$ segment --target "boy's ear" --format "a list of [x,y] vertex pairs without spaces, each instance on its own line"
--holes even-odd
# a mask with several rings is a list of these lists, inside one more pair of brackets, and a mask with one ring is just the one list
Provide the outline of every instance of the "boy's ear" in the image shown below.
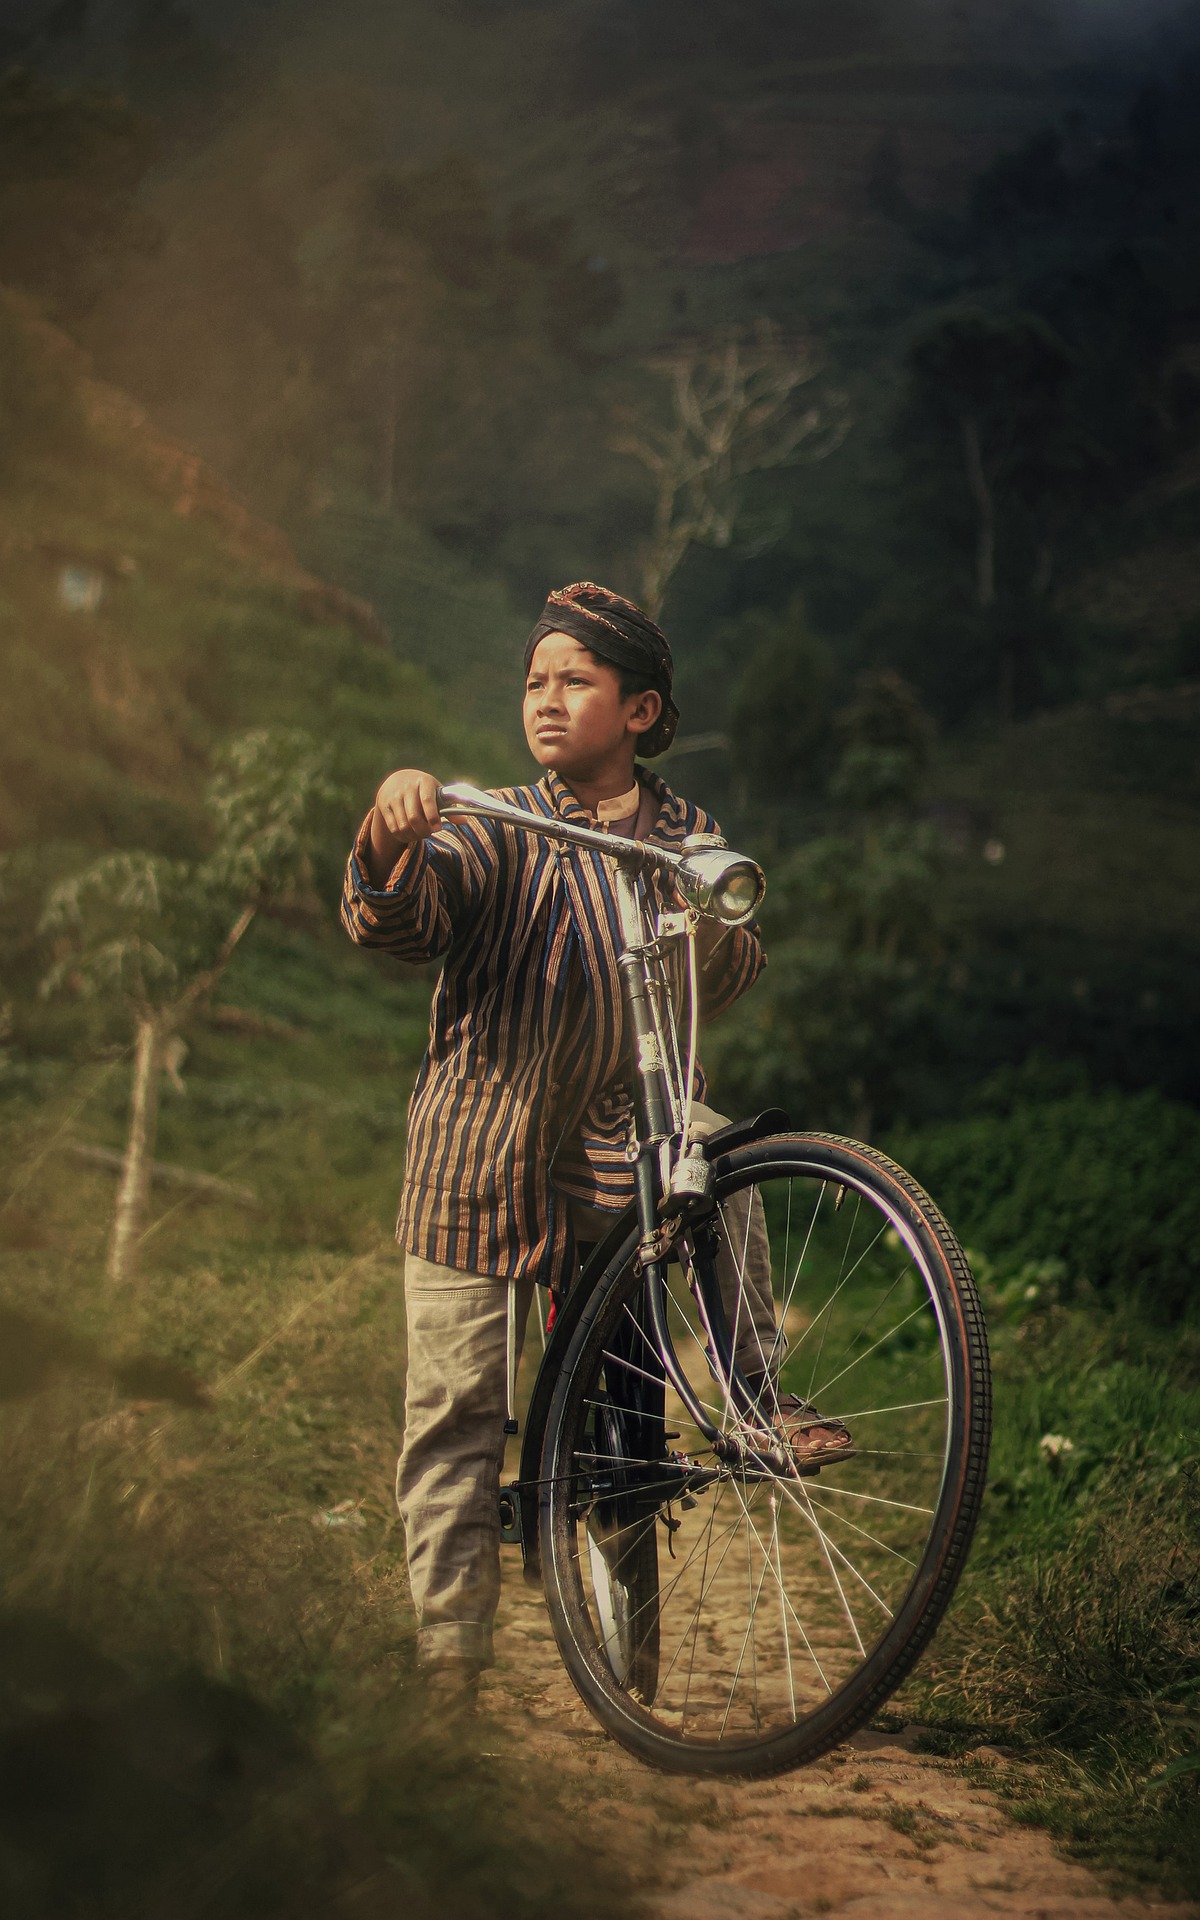
[[663,708],[662,696],[655,689],[648,689],[638,695],[627,720],[629,730],[640,735],[650,730],[661,715]]

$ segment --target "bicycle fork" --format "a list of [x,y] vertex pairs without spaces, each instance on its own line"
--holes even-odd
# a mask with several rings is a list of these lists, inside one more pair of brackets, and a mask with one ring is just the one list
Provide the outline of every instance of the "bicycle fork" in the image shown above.
[[[666,1318],[666,1268],[670,1250],[689,1217],[686,1200],[672,1217],[664,1219],[661,1202],[669,1187],[668,1152],[675,1133],[667,1088],[668,1067],[650,1002],[649,955],[645,913],[635,879],[619,864],[613,878],[622,936],[618,965],[634,1050],[635,1092],[639,1112],[638,1153],[634,1168],[636,1206],[640,1233],[638,1258],[645,1280],[646,1303],[654,1342],[668,1379],[693,1421],[720,1453],[726,1444],[680,1366]],[[720,1366],[731,1383],[733,1404],[743,1416],[754,1409],[754,1394],[729,1348],[721,1300],[702,1298],[701,1307],[711,1341],[713,1328],[721,1328],[727,1337],[714,1344],[713,1363]]]

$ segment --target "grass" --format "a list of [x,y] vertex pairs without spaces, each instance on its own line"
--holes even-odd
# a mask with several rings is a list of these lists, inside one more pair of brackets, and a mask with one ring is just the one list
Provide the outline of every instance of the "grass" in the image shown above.
[[565,1784],[426,1732],[391,1478],[403,1411],[402,1265],[391,1236],[407,1087],[424,1037],[426,985],[404,985],[364,956],[269,925],[256,930],[229,983],[229,999],[298,1027],[290,1042],[196,1028],[179,1093],[165,1104],[159,1157],[228,1172],[259,1190],[259,1212],[158,1196],[137,1282],[115,1292],[102,1277],[112,1178],[62,1157],[63,1136],[119,1141],[125,1095],[121,1058],[10,1078],[0,1105],[0,1599],[0,1887],[16,1920],[73,1911],[86,1920],[120,1914],[394,1912],[529,1916],[628,1912],[630,1891],[584,1830]]
[[1200,1345],[1195,1330],[1151,1331],[1136,1315],[1092,1308],[1004,1305],[993,1297],[997,1424],[985,1509],[972,1563],[949,1617],[903,1701],[924,1722],[927,1747],[964,1754],[982,1741],[999,1743],[1026,1762],[1002,1782],[1014,1817],[1047,1827],[1070,1851],[1128,1881],[1148,1881],[1179,1897],[1200,1891],[1200,1825],[1195,1774],[1163,1780],[1170,1762],[1200,1745]]
[[[200,1028],[164,1117],[162,1157],[229,1171],[259,1188],[259,1214],[163,1199],[136,1286],[114,1295],[101,1279],[111,1180],[63,1161],[52,1144],[66,1122],[89,1139],[119,1140],[123,1100],[120,1061],[57,1070],[54,1082],[10,1082],[2,1120],[7,1181],[0,1191],[1,1604],[18,1645],[32,1635],[57,1679],[39,1706],[0,1693],[0,1744],[62,1732],[63,1715],[90,1715],[92,1746],[104,1752],[157,1700],[188,1751],[232,1743],[251,1788],[212,1814],[215,1852],[186,1826],[172,1855],[231,1875],[241,1910],[295,1793],[323,1807],[304,1870],[320,1901],[340,1896],[365,1848],[370,1895],[474,1911],[607,1913],[625,1896],[608,1872],[579,1867],[580,1831],[568,1784],[539,1782],[537,1835],[495,1765],[423,1741],[391,1472],[401,1419],[400,1263],[390,1239],[405,1089],[423,1038],[425,990],[354,954],[271,924],[256,930],[229,983],[229,1000],[289,1022],[291,1041]],[[1001,1777],[1009,1808],[1100,1868],[1184,1894],[1198,1886],[1194,1774],[1158,1784],[1169,1762],[1198,1745],[1200,1673],[1200,1344],[1194,1332],[1151,1330],[1133,1313],[1027,1297],[980,1263],[994,1331],[998,1417],[988,1496],[973,1562],[950,1618],[897,1706],[924,1722],[922,1745],[948,1753],[995,1741],[1024,1762]],[[176,1867],[150,1850],[136,1892],[152,1912]],[[127,1863],[112,1862],[112,1910],[131,1897]],[[78,1853],[96,1880],[99,1841],[88,1830]],[[53,1910],[36,1888],[23,1912]],[[84,1915],[110,1912],[102,1889]]]
[[[17,1920],[287,1913],[587,1915],[629,1910],[629,1894],[561,1782],[433,1736],[425,1726],[391,1482],[402,1411],[401,1267],[392,1239],[407,1095],[426,1034],[429,981],[353,950],[328,922],[257,921],[222,986],[221,1001],[261,1018],[239,1032],[200,1020],[188,1030],[180,1087],[164,1087],[157,1157],[252,1186],[256,1211],[156,1191],[137,1282],[114,1292],[102,1278],[113,1179],[69,1157],[72,1141],[119,1148],[127,1119],[129,1034],[114,1021],[36,997],[45,958],[33,933],[45,878],[113,844],[190,854],[212,744],[250,723],[302,725],[334,748],[347,811],[314,858],[314,888],[333,909],[347,837],[382,772],[402,759],[487,779],[507,772],[507,748],[448,715],[426,676],[323,614],[311,620],[294,569],[232,543],[221,527],[178,514],[122,427],[89,428],[68,408],[66,453],[22,447],[3,475],[7,568],[0,603],[0,654],[13,695],[1,723],[0,849],[8,849],[0,932],[6,962],[0,1048],[0,1905]],[[70,612],[57,599],[58,556],[93,555],[108,569],[104,601],[94,613]],[[69,400],[80,373],[67,350],[59,382]]]

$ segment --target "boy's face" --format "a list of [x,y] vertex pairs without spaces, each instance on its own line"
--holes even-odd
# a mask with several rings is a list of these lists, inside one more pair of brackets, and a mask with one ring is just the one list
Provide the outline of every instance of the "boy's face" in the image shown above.
[[593,781],[610,777],[625,768],[632,782],[634,754],[640,737],[653,725],[663,707],[660,695],[652,690],[622,698],[618,668],[596,658],[579,641],[565,634],[551,633],[540,639],[529,666],[522,717],[530,750],[539,765],[552,768],[567,780]]

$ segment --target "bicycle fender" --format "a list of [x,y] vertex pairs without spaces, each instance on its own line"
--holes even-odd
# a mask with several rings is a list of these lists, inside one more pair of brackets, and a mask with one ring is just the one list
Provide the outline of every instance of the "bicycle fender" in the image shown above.
[[789,1114],[781,1108],[768,1108],[752,1118],[730,1123],[705,1137],[699,1142],[708,1161],[768,1136],[790,1131],[791,1123]]

